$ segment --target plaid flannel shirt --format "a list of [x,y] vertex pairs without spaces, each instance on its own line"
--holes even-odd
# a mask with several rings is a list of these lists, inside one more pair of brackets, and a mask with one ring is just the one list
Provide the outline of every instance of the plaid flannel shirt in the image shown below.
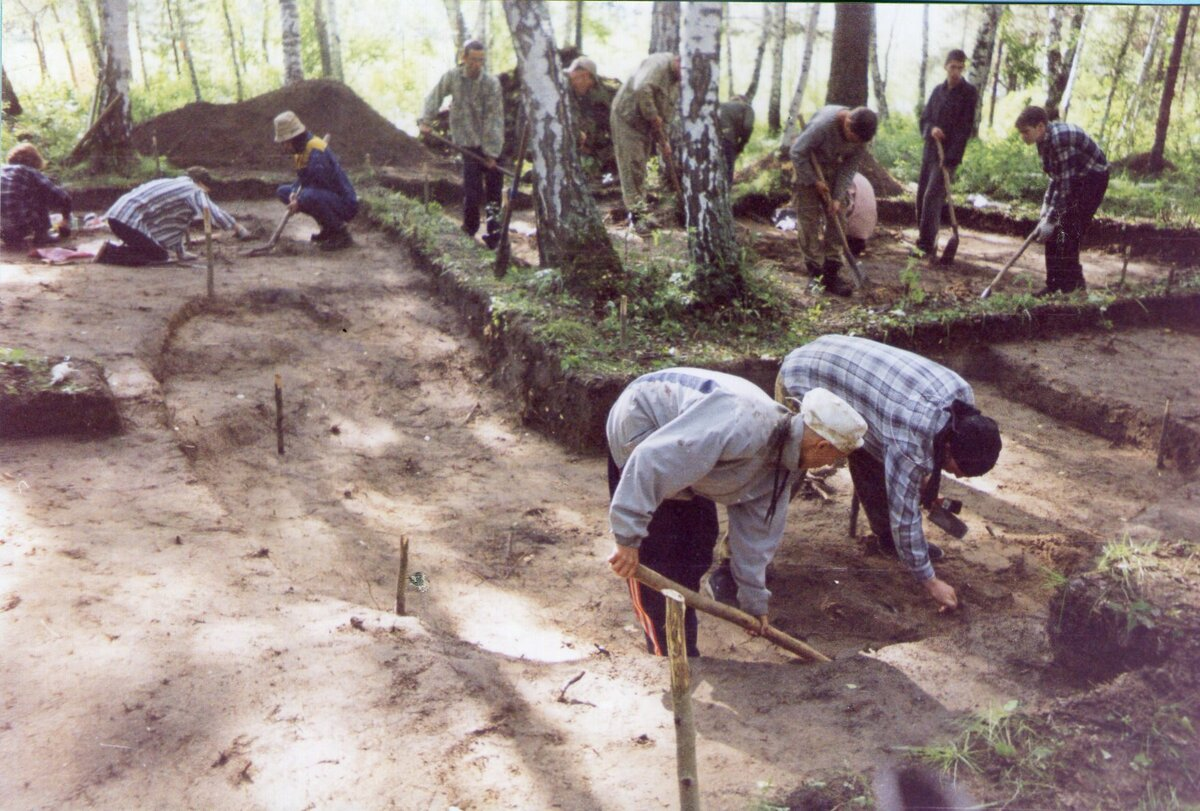
[[1109,168],[1105,153],[1079,126],[1060,122],[1052,122],[1047,125],[1045,136],[1037,145],[1044,172],[1051,177],[1043,202],[1042,213],[1052,223],[1060,222],[1077,190],[1079,184],[1089,173],[1107,173]]
[[209,208],[214,226],[230,230],[236,226],[235,220],[211,201],[207,194],[187,176],[170,179],[161,179],[142,184],[118,199],[106,213],[106,218],[116,220],[147,235],[166,250],[182,254],[185,236],[191,223],[202,216],[204,208]]
[[900,557],[917,578],[923,581],[934,576],[922,525],[920,497],[923,482],[934,470],[934,438],[950,419],[947,409],[955,399],[974,405],[973,389],[955,372],[921,356],[867,339],[829,334],[789,353],[781,366],[779,383],[788,397],[802,398],[812,388],[822,387],[845,399],[869,424],[863,450],[883,462],[887,486],[891,531]]
[[45,226],[44,217],[51,211],[58,211],[68,216],[71,211],[71,197],[67,192],[55,184],[42,172],[22,164],[4,164],[0,169],[0,228],[4,233],[20,239]]

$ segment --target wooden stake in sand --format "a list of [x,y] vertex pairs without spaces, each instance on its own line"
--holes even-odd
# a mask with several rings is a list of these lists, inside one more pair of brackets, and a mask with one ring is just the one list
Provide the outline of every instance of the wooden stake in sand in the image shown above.
[[205,205],[203,212],[203,218],[206,246],[207,284],[207,295],[209,299],[214,298],[215,294],[214,267],[214,256],[211,209]]
[[622,347],[626,346],[627,330],[628,296],[623,293],[620,298],[619,305],[620,341]]
[[[759,623],[756,618],[745,612],[711,599],[680,585],[643,565],[639,565],[636,571],[635,578],[642,583],[660,592],[671,590],[681,594],[687,606],[732,623],[750,631],[758,631]],[[772,626],[768,625],[764,639],[809,661],[830,662],[830,658],[787,633]]]
[[1156,464],[1156,468],[1160,470],[1164,469],[1166,448],[1165,440],[1167,435],[1170,415],[1171,399],[1167,398],[1162,418]]
[[671,677],[671,691],[676,738],[677,774],[680,796],[680,811],[700,811],[700,802],[698,772],[696,757],[695,731],[690,692],[690,677],[686,647],[684,623],[685,608],[684,597],[679,593],[670,589],[662,591],[666,601],[666,628]]
[[277,453],[282,456],[285,452],[283,433],[283,410],[282,387],[281,376],[275,373],[274,382],[274,389],[276,412]]
[[396,615],[406,615],[406,590],[408,578],[408,562],[409,540],[403,536],[400,541],[401,551],[396,590],[395,611]]

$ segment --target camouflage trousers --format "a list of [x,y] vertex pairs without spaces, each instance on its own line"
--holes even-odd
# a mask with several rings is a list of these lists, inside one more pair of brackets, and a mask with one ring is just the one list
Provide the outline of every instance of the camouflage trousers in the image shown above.
[[614,110],[610,118],[612,138],[620,180],[623,201],[626,209],[632,213],[644,214],[646,210],[645,191],[646,168],[653,146],[652,138],[644,132],[632,126],[618,116]]
[[[793,203],[796,214],[796,229],[800,252],[804,261],[809,268],[823,266],[828,260],[840,265],[842,260],[842,244],[835,225],[831,222],[822,198],[814,185],[797,185],[794,190]],[[845,200],[837,216],[844,233],[846,227],[845,206]]]

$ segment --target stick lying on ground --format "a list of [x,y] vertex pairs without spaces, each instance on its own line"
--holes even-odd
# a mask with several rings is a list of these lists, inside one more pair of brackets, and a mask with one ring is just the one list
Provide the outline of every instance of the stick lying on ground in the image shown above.
[[[657,591],[673,590],[682,595],[687,606],[732,623],[750,631],[757,631],[759,623],[756,618],[745,612],[711,599],[680,585],[643,565],[639,565],[634,578]],[[768,625],[764,639],[809,661],[822,662],[830,662],[830,658],[813,648],[775,627]]]
[[[829,218],[835,227],[842,245],[844,256],[852,271],[852,279],[856,289],[860,289],[869,281],[851,250],[839,217],[834,215]],[[827,186],[821,169],[815,155],[810,153],[810,162],[817,178],[820,183]],[[827,208],[832,204],[832,198],[830,192],[825,190],[821,196]]]
[[[465,156],[470,157],[482,163],[486,163],[486,159],[480,154],[474,151],[456,144],[432,131],[422,133],[423,134],[459,152]],[[497,170],[509,178],[515,178],[515,173],[511,170],[505,168],[497,163]]]
[[1037,234],[1037,226],[1032,232],[1028,235],[1018,250],[999,272],[988,286],[983,291],[980,298],[985,299],[989,297],[995,287],[1006,273],[1021,256]]

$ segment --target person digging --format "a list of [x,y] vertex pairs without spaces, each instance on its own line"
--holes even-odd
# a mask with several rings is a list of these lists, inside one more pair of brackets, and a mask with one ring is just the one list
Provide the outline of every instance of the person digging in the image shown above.
[[292,155],[297,173],[297,183],[278,186],[277,196],[288,208],[290,212],[309,214],[318,224],[321,229],[310,237],[322,251],[334,251],[346,248],[354,244],[347,223],[357,215],[358,199],[354,188],[334,153],[329,149],[325,141],[309,131],[293,111],[285,111],[274,118],[274,141],[282,145],[285,152]]
[[[666,656],[665,597],[633,578],[640,563],[691,590],[699,590],[700,579],[710,566],[718,533],[716,502],[726,505],[736,596],[742,610],[758,618],[758,634],[767,632],[769,591],[766,587],[766,568],[775,553],[787,522],[789,478],[800,471],[832,464],[861,445],[867,424],[842,400],[824,389],[810,391],[795,416],[747,379],[701,369],[675,368],[645,374],[628,385],[609,412],[606,428],[609,451],[610,525],[616,541],[608,562],[614,574],[626,580],[649,653]],[[687,656],[698,657],[696,612],[690,608],[684,613]]]

